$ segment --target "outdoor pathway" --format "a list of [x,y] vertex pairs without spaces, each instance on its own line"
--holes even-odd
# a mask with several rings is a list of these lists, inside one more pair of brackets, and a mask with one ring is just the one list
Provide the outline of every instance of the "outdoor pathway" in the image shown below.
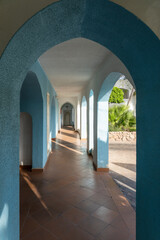
[[61,131],[53,145],[52,152],[48,160],[43,173],[26,171],[21,170],[20,179],[20,231],[22,240],[110,240],[135,240],[135,212],[109,174],[105,173],[98,173],[94,171],[92,164],[92,159],[88,157],[85,147],[85,143],[80,141],[78,134],[69,128]]
[[125,196],[129,201],[133,208],[136,210],[136,141],[130,142],[120,142],[110,141],[109,146],[109,162],[110,174],[116,182]]

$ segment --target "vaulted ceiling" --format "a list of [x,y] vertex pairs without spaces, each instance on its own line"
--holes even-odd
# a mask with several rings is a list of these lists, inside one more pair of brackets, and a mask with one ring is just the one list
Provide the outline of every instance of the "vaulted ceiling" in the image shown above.
[[52,48],[42,55],[39,59],[40,63],[57,93],[58,97],[75,97],[79,95],[82,90],[86,85],[95,73],[101,66],[106,59],[111,53],[104,47],[92,41],[86,39],[80,38],[76,38],[60,44]]

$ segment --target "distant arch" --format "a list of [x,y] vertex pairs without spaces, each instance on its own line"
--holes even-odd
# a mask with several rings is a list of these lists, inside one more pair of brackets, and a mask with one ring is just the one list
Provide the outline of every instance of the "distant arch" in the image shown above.
[[69,126],[73,126],[74,128],[75,120],[75,112],[74,107],[71,103],[67,102],[63,104],[61,108],[61,127]]

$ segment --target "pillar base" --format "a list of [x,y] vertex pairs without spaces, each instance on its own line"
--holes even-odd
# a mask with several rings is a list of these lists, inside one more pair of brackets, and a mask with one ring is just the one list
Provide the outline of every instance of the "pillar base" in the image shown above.
[[109,168],[97,168],[96,171],[99,172],[109,172]]
[[100,172],[109,172],[109,168],[98,168],[96,164],[93,162],[93,166],[95,170],[95,171]]
[[20,169],[23,170],[30,170],[31,172],[32,169],[32,165],[20,165]]

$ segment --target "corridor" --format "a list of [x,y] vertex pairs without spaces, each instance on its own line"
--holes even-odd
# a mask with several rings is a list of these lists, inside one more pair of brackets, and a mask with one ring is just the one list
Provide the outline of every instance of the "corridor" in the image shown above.
[[61,130],[56,139],[52,141],[52,151],[43,172],[24,170],[20,170],[20,223],[21,239],[24,240],[96,240],[135,240],[135,213],[130,205],[108,173],[101,173],[94,171],[91,158],[87,155],[86,148],[86,142],[79,139],[79,135],[74,132],[72,128],[67,127]]

